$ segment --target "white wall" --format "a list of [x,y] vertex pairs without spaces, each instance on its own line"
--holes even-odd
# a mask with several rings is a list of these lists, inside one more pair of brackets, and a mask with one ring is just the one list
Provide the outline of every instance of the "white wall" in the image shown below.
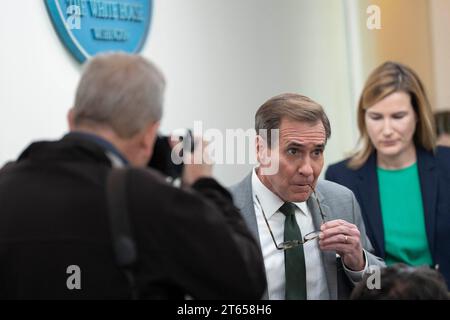
[[20,151],[32,140],[44,138],[56,138],[66,130],[65,117],[66,112],[71,105],[75,86],[79,76],[79,65],[69,57],[54,31],[43,1],[26,0],[24,1],[11,1],[2,3],[3,14],[0,20],[0,41],[1,45],[0,56],[0,163],[16,158]]
[[[167,130],[182,127],[192,127],[195,120],[203,119],[205,129],[210,128],[252,128],[255,110],[269,97],[284,92],[299,92],[310,96],[325,106],[332,121],[334,134],[327,151],[327,159],[334,161],[341,157],[342,149],[350,150],[354,142],[348,114],[349,100],[345,29],[341,1],[257,0],[238,1],[184,0],[156,1],[154,24],[145,53],[155,59],[165,72],[169,82],[165,119],[162,127]],[[237,181],[248,172],[250,166],[224,166],[217,166],[215,171],[221,180],[228,184]],[[340,127],[335,122],[343,120],[346,126]]]
[[[203,120],[205,129],[252,128],[255,110],[269,97],[284,92],[297,92],[305,94],[323,104],[332,122],[333,135],[326,152],[327,162],[335,161],[342,157],[343,152],[351,149],[355,141],[350,92],[343,1],[325,0],[231,0],[156,0],[151,31],[143,54],[156,62],[164,72],[168,81],[165,113],[162,130],[166,132],[183,127],[193,127],[195,120]],[[0,163],[15,158],[26,145],[36,139],[56,139],[66,131],[65,115],[72,103],[80,68],[60,42],[50,22],[43,1],[24,0],[3,2],[3,12],[20,12],[22,24],[17,22],[17,14],[4,15],[0,21],[0,124]],[[251,167],[247,166],[217,166],[215,173],[226,185],[238,181]]]

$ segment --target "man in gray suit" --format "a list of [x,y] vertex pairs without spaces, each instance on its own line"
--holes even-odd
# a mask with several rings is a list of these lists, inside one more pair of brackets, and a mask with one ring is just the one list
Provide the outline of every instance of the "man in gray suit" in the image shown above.
[[358,204],[352,192],[343,186],[327,181],[318,181],[324,162],[323,152],[327,141],[331,133],[330,123],[321,106],[307,97],[295,94],[283,94],[270,99],[262,105],[256,113],[255,124],[257,135],[256,146],[257,158],[260,165],[242,181],[231,188],[236,206],[240,209],[250,229],[259,241],[264,258],[268,287],[264,298],[275,299],[346,299],[355,283],[361,281],[364,274],[385,266],[383,261],[370,253],[372,247],[366,235]]

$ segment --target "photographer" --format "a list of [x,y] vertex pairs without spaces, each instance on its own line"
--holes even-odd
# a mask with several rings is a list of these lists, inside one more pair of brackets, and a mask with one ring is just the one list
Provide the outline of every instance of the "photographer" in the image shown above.
[[[0,299],[122,299],[126,298],[181,299],[187,296],[197,299],[260,299],[265,287],[264,266],[259,248],[232,202],[231,195],[211,177],[212,166],[205,164],[187,164],[184,169],[183,183],[190,188],[178,189],[168,184],[160,174],[153,170],[145,169],[151,157],[162,113],[163,94],[165,83],[162,74],[154,65],[141,57],[123,54],[109,54],[95,57],[87,65],[78,87],[74,107],[68,115],[70,132],[58,141],[33,143],[22,153],[17,161],[0,171],[0,285]],[[201,147],[194,152],[204,152]]]

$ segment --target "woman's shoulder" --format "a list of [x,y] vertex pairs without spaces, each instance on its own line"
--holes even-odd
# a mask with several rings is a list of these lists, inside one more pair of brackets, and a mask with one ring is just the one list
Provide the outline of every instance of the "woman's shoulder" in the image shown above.
[[325,178],[326,180],[335,181],[341,179],[341,177],[349,177],[349,173],[350,175],[356,171],[348,166],[350,159],[351,158],[348,158],[341,161],[332,164],[328,166],[328,167],[325,174]]
[[450,147],[438,146],[436,150],[436,157],[438,164],[440,168],[444,168],[449,174],[450,172]]
[[353,170],[348,167],[348,164],[351,158],[346,158],[346,159],[333,163],[328,166],[328,170]]
[[436,150],[436,154],[438,158],[450,159],[450,147],[442,146],[438,146]]
[[425,164],[425,168],[431,166],[436,166],[440,176],[446,177],[450,177],[450,148],[443,146],[438,146],[434,151],[434,152],[423,149],[418,149],[418,161],[422,163],[422,168]]

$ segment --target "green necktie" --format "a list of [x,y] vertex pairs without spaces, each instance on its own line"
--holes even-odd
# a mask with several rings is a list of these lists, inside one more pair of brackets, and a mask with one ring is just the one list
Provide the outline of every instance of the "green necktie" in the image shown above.
[[[300,245],[293,248],[285,250],[285,297],[286,300],[307,300],[306,287],[306,272],[303,245]],[[295,218],[295,204],[286,201],[279,210],[286,216],[284,228],[284,241],[295,240],[302,240],[303,238],[299,227]]]

